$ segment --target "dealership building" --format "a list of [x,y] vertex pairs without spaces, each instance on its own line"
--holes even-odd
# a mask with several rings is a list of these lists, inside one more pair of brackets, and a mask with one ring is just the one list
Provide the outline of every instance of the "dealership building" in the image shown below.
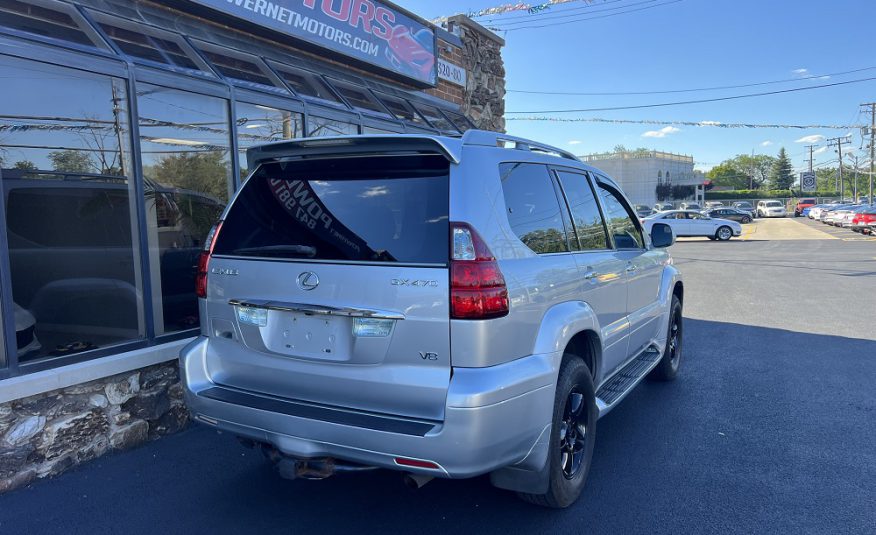
[[200,332],[195,284],[197,258],[211,227],[248,173],[246,148],[275,140],[347,134],[417,133],[458,135],[470,128],[504,131],[504,72],[501,39],[465,16],[452,17],[439,27],[390,3],[377,0],[0,0],[0,179],[3,194],[0,215],[0,493],[117,450],[123,450],[176,431],[188,424],[176,360],[181,348]]

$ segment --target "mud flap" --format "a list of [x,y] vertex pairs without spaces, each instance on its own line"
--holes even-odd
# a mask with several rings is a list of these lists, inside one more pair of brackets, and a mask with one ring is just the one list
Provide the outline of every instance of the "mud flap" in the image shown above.
[[495,471],[490,473],[491,484],[497,488],[529,494],[544,494],[548,491],[550,479],[549,460],[550,439],[552,427],[549,423],[543,430],[527,456],[519,463]]

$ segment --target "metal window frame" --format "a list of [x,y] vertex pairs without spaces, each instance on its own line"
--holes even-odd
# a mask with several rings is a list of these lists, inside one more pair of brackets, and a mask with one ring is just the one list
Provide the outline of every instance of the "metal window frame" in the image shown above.
[[[323,76],[322,78],[334,91],[350,108],[364,116],[370,116],[374,118],[386,120],[396,120],[395,116],[368,87],[338,78]],[[382,112],[373,110],[354,105],[350,100],[341,93],[338,87],[346,89],[351,89],[355,91],[359,91],[368,97],[371,103],[384,111]]]
[[[183,40],[187,42],[199,57],[205,62],[224,80],[231,86],[289,97],[291,92],[285,83],[267,64],[262,57],[257,55],[198,39],[181,36]],[[255,82],[234,78],[224,74],[219,67],[204,54],[209,53],[220,55],[225,55],[233,59],[249,62],[256,66],[264,77],[271,81],[275,85],[269,86]]]
[[[210,66],[182,35],[145,23],[132,21],[128,19],[96,10],[81,7],[82,17],[86,19],[119,56],[126,58],[129,62],[196,76],[201,76],[214,80],[217,76]],[[191,69],[175,65],[132,56],[124,52],[106,32],[101,26],[101,24],[116,26],[126,30],[154,37],[171,42],[179,46],[189,59],[199,66],[200,70]]]
[[68,15],[85,35],[93,42],[95,46],[89,46],[49,36],[44,36],[12,28],[0,26],[1,31],[20,38],[42,42],[47,42],[57,46],[88,53],[100,52],[106,54],[113,50],[104,39],[101,33],[97,32],[92,25],[76,6],[56,0],[22,0],[26,3],[29,3]]

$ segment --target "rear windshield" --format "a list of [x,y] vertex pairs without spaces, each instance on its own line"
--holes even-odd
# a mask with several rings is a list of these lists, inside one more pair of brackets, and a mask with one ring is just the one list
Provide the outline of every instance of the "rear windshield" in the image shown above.
[[449,256],[449,222],[448,161],[441,156],[397,156],[287,162],[262,165],[247,181],[226,217],[213,254],[249,257],[313,260],[427,264],[446,264]]
[[766,202],[765,206],[770,207],[781,207],[783,206],[780,202],[776,201]]

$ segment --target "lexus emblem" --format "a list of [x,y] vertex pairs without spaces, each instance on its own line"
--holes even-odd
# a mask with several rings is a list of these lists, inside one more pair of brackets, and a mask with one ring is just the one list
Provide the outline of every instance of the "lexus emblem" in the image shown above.
[[297,283],[299,287],[303,290],[307,291],[311,291],[317,288],[319,284],[319,278],[316,273],[308,271],[300,274],[297,279]]

